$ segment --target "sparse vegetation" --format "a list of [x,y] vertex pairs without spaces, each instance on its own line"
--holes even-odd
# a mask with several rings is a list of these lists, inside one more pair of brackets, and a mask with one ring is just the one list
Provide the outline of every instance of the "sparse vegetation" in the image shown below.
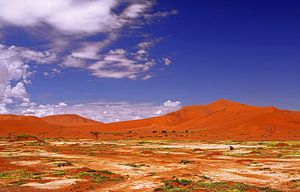
[[263,165],[257,162],[252,162],[248,164],[248,166],[255,167],[261,167]]
[[96,172],[81,171],[76,177],[79,178],[85,178],[87,177],[93,179],[91,180],[97,183],[102,183],[109,179],[109,177],[104,176]]
[[178,163],[184,164],[188,164],[193,163],[193,161],[187,160],[182,160]]
[[110,175],[113,174],[113,173],[107,170],[100,170],[100,172],[106,174]]
[[138,143],[136,144],[141,145],[149,144],[152,145],[165,145],[166,143],[166,141],[160,140],[144,140],[142,141],[138,141]]
[[94,132],[90,132],[95,138],[97,141],[99,137],[100,136],[98,135],[102,133],[96,131]]
[[72,162],[66,161],[64,162],[59,162],[55,163],[57,166],[58,167],[71,166],[72,164]]
[[9,135],[8,138],[10,139],[19,141],[24,140],[38,140],[36,141],[43,143],[41,142],[45,142],[44,141],[40,139],[36,136],[35,136],[28,134],[20,134],[16,135]]
[[135,168],[137,168],[142,167],[147,165],[143,164],[135,164],[132,163],[128,164],[118,164],[120,165],[127,166]]
[[186,188],[184,187],[188,185],[193,182],[192,181],[184,179],[177,179],[177,178],[173,180],[163,180],[164,186],[160,187],[161,188],[156,188],[155,191],[159,191],[174,192],[187,192],[192,191],[192,188]]
[[202,175],[198,177],[202,178],[200,179],[207,180],[211,180],[208,176],[204,175]]
[[46,144],[47,143],[41,142],[28,142],[27,141],[26,146],[42,146]]
[[265,187],[259,187],[248,185],[243,183],[223,182],[213,182],[201,181],[195,182],[190,180],[180,179],[176,179],[172,180],[166,180],[162,181],[165,185],[161,187],[154,190],[156,191],[167,192],[179,192],[177,191],[184,192],[188,192],[196,190],[205,190],[211,192],[245,192],[252,189],[253,190],[257,190],[261,192],[279,192],[279,191]]
[[15,185],[19,186],[22,185],[26,183],[26,180],[22,179],[20,179],[16,181],[11,184]]
[[52,172],[52,175],[57,176],[62,176],[66,175],[66,172],[62,170],[54,170],[56,171]]
[[16,139],[19,139],[17,140],[22,139],[27,139],[33,136],[29,135],[30,134],[19,134],[21,135],[16,135]]
[[147,175],[151,176],[155,176],[156,174],[156,172],[151,172]]
[[[268,142],[264,144],[255,141],[247,142],[241,142],[224,146],[224,142],[205,141],[205,142],[166,140],[162,139],[156,140],[154,136],[144,140],[131,140],[96,142],[91,142],[87,140],[76,140],[59,139],[45,140],[46,145],[36,145],[37,140],[21,140],[17,142],[11,138],[12,142],[6,145],[8,138],[1,139],[0,154],[2,158],[1,165],[9,164],[9,169],[16,165],[15,170],[1,171],[0,176],[1,185],[6,191],[10,187],[16,187],[28,183],[43,183],[52,180],[77,179],[76,186],[81,186],[81,181],[89,184],[88,190],[100,190],[104,186],[109,188],[118,182],[125,182],[119,186],[142,187],[148,187],[152,191],[155,185],[158,178],[166,179],[171,174],[178,174],[180,178],[174,176],[162,182],[162,186],[154,190],[162,192],[191,192],[195,191],[226,192],[246,192],[250,191],[265,192],[277,192],[267,186],[273,186],[274,181],[264,180],[260,187],[250,185],[257,174],[265,175],[272,174],[276,180],[281,177],[290,178],[297,178],[298,170],[298,164],[293,160],[298,158],[299,146],[297,142]],[[249,175],[249,182],[239,183],[232,181],[227,181],[226,175],[229,171],[243,175],[253,171],[255,176]],[[279,189],[281,185],[285,191],[297,191],[300,186],[300,182],[296,179],[291,179],[282,185],[278,183]],[[224,164],[218,162],[219,176],[215,177],[216,169],[210,170],[210,164],[221,158]],[[90,166],[94,168],[99,165],[97,161],[104,162],[102,170],[93,170]],[[278,162],[289,168],[283,171],[278,171]],[[110,171],[110,166],[113,166],[112,170],[121,170],[123,177]],[[139,174],[140,178],[146,178],[140,181],[130,174]],[[41,173],[29,172],[37,168]],[[26,167],[26,170],[19,170],[20,165]],[[87,167],[79,168],[85,161]],[[275,160],[278,155],[285,159]],[[185,130],[176,132],[176,134],[183,134]],[[230,145],[234,146],[234,150],[228,150]],[[109,156],[118,158],[110,161]],[[232,157],[224,157],[223,153]],[[245,173],[238,170],[246,169]],[[121,166],[115,165],[122,162]],[[229,166],[234,165],[234,170]],[[140,192],[145,190],[141,187]],[[170,129],[169,133],[174,132]]]
[[272,171],[271,168],[267,167],[263,167],[263,168],[258,169],[261,171]]
[[113,178],[110,176],[114,174],[113,173],[107,170],[102,170],[98,171],[90,169],[90,170],[85,171],[81,171],[74,177],[77,178],[83,178],[90,179],[94,182],[99,184],[103,183],[107,181],[112,181],[117,182],[122,181],[123,178]]
[[110,177],[103,176],[99,174],[93,174],[92,179],[95,183],[102,183],[108,180],[109,178]]
[[42,177],[42,174],[41,173],[29,172],[28,172],[24,170],[9,170],[11,171],[6,171],[0,172],[0,179],[19,179],[17,180],[24,179],[38,179]]

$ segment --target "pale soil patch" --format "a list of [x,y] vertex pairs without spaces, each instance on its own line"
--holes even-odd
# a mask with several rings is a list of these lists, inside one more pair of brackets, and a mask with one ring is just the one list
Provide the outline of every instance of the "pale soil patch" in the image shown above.
[[133,189],[142,189],[149,188],[147,189],[155,187],[158,185],[152,182],[141,182],[137,181],[139,182],[134,182],[133,184],[134,186],[130,188]]
[[180,155],[185,155],[188,153],[182,152],[178,152],[164,151],[157,151],[153,153],[167,154]]
[[211,178],[216,180],[225,181],[243,182],[250,183],[255,183],[266,184],[266,180],[264,179],[257,178],[253,178],[236,174],[235,172],[227,171],[221,170],[223,171],[214,171],[207,172],[204,174]]
[[197,149],[210,150],[214,149],[218,150],[225,149],[229,149],[229,146],[231,146],[235,148],[254,148],[258,146],[246,145],[233,145],[215,144],[194,144],[196,143],[190,144],[190,143],[188,144],[181,144],[165,145],[151,145],[147,144],[140,146],[134,146],[131,148],[160,148],[163,146],[163,148],[180,149]]
[[45,183],[34,183],[36,182],[27,183],[23,185],[20,186],[24,186],[31,187],[38,189],[46,189],[50,190],[61,189],[61,188],[75,184],[77,183],[75,182],[82,181],[79,179],[60,179],[62,180],[58,180]]
[[123,146],[127,144],[116,142],[103,141],[87,140],[80,140],[78,141],[50,141],[49,144],[51,145],[55,145],[59,146],[64,145],[81,145],[86,146],[103,145],[114,145]]
[[40,164],[43,162],[41,160],[37,160],[35,161],[14,161],[10,163],[12,164],[22,166],[28,166]]
[[0,157],[19,157],[23,156],[38,157],[49,157],[66,158],[81,158],[80,156],[68,155],[55,153],[49,152],[42,150],[35,150],[37,151],[27,152],[21,152],[23,151],[15,152],[0,152]]
[[[299,162],[300,164],[300,159],[286,158],[272,158],[266,157],[268,158],[262,157],[254,157],[248,158],[250,157],[245,157],[245,158],[253,160],[264,160],[266,162],[294,162],[292,163],[296,162],[295,163]],[[240,157],[224,156],[222,156],[222,159],[225,160],[236,160],[240,158]]]

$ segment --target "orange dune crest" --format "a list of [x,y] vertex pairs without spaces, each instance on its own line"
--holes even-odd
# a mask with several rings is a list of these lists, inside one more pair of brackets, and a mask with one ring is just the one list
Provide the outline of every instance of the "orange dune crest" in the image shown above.
[[[180,110],[161,116],[145,119],[105,124],[84,118],[77,115],[58,115],[39,118],[30,116],[0,115],[0,121],[1,137],[10,133],[24,133],[33,134],[44,137],[92,138],[91,132],[117,132],[122,133],[135,132],[135,135],[129,137],[138,138],[188,139],[217,140],[300,140],[300,112],[281,110],[274,107],[259,107],[247,105],[222,99],[206,105],[198,105],[182,107]],[[123,139],[127,136],[121,136],[117,138]]]
[[100,125],[104,124],[93,120],[92,120],[82,117],[78,115],[72,114],[67,114],[65,115],[55,115],[49,116],[42,118],[45,121],[51,124],[59,125],[64,126],[76,126],[93,125]]

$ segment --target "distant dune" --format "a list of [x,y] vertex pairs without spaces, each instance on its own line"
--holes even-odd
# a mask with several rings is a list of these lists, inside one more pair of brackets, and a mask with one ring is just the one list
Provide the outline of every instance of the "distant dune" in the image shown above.
[[[12,133],[17,134],[24,133],[33,134],[46,137],[69,137],[84,138],[91,137],[91,132],[135,132],[135,135],[129,136],[135,138],[163,138],[167,139],[171,138],[186,139],[223,140],[300,140],[300,112],[281,110],[274,107],[258,107],[246,105],[222,99],[207,105],[187,106],[175,112],[167,114],[162,116],[138,120],[105,124],[84,118],[77,115],[60,115],[41,118],[26,116],[4,115],[0,116],[0,127],[2,136]],[[157,134],[162,133],[169,132],[173,134]]]
[[78,115],[70,114],[66,114],[68,115],[57,115],[49,116],[42,118],[45,121],[51,124],[59,125],[64,126],[78,126],[95,125],[99,125],[104,124],[99,122],[85,118]]

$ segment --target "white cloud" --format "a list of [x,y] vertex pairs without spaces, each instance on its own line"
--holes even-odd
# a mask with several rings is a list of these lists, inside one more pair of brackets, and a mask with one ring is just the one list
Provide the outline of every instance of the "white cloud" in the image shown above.
[[166,107],[172,107],[170,108],[175,107],[179,107],[181,104],[182,103],[178,101],[174,101],[174,102],[169,100],[163,103],[165,104],[162,104]]
[[156,115],[161,115],[165,113],[161,110],[159,110],[153,113]]
[[66,103],[62,102],[58,104],[57,103],[56,107],[67,107],[68,105]]
[[41,25],[45,23],[63,32],[82,33],[104,32],[115,26],[118,18],[110,11],[118,4],[115,0],[93,0],[95,1],[59,0],[44,1],[36,0],[9,0],[11,1],[1,0],[0,3],[0,17],[3,22],[19,26],[25,26]]
[[142,49],[141,49],[137,51],[138,56],[139,55],[143,55],[148,53],[144,50]]
[[151,79],[153,76],[148,74],[148,75],[145,76],[141,79],[146,80]]
[[[23,82],[18,82],[14,87],[8,86],[7,86],[5,91],[4,92],[4,93],[7,99],[8,98],[15,98],[23,100],[23,101],[27,101],[28,99],[27,92],[25,88],[25,86]],[[12,100],[6,99],[9,100],[9,103],[12,103]]]
[[173,10],[169,11],[160,11],[156,13],[152,14],[149,14],[147,13],[142,16],[147,20],[160,19],[158,18],[168,17],[173,15],[177,15],[178,13],[178,11],[176,10]]
[[99,44],[100,43],[89,43],[89,44],[84,46],[78,50],[75,51],[71,53],[71,56],[78,58],[85,59],[97,59],[99,58],[99,54],[98,53],[100,49]]
[[110,33],[121,28],[126,25],[132,22],[132,20],[138,18],[149,9],[153,6],[152,0],[144,2],[140,1],[127,1],[105,0],[53,0],[49,1],[33,0],[12,0],[8,1],[4,0],[0,0],[0,25],[4,26],[9,25],[13,25],[23,27],[45,27],[49,26],[66,35],[104,33]]
[[88,62],[81,58],[75,57],[70,55],[66,57],[65,62],[64,60],[63,65],[69,67],[73,67],[84,68],[90,70],[94,76],[101,78],[124,78],[135,79],[141,76],[142,79],[148,79],[151,77],[144,73],[148,72],[155,64],[155,61],[146,55],[142,57],[142,61],[133,56],[137,54],[128,53],[125,49],[114,49],[103,55],[99,55],[99,59],[94,62]]
[[86,42],[82,44],[82,47],[72,52],[71,55],[73,57],[83,59],[95,59],[95,60],[100,58],[99,56],[99,52],[104,48],[115,40],[116,40],[118,36],[115,32],[108,34],[108,35],[104,40],[96,42]]
[[164,64],[168,66],[172,64],[172,63],[171,59],[167,58],[163,58],[163,60]]
[[6,109],[6,104],[0,104],[0,114],[5,114],[10,112]]
[[29,97],[25,87],[26,84],[30,83],[29,78],[31,76],[31,72],[29,72],[29,67],[28,63],[33,62],[41,64],[56,59],[50,52],[39,52],[20,47],[12,46],[8,47],[0,44],[0,102],[8,104],[11,104],[18,101],[23,102],[29,102]]
[[86,64],[85,60],[79,57],[75,57],[71,55],[67,55],[69,56],[66,56],[62,64],[63,67],[70,67],[81,68],[85,68]]
[[126,8],[123,14],[124,17],[127,18],[135,18],[141,15],[147,8],[151,7],[151,5],[150,1],[148,2],[133,4]]
[[[53,0],[49,1],[33,0],[0,0],[0,34],[1,38],[6,37],[4,31],[11,26],[26,30],[32,37],[46,39],[49,50],[54,50],[57,52],[49,51],[37,51],[22,47],[0,45],[0,113],[14,112],[21,114],[36,114],[40,116],[44,115],[83,110],[84,115],[105,121],[133,119],[150,116],[159,110],[163,111],[171,109],[159,109],[166,106],[152,106],[124,104],[120,109],[114,105],[106,110],[105,116],[101,115],[98,117],[96,111],[84,106],[92,106],[92,104],[86,104],[70,106],[64,103],[53,105],[36,105],[30,101],[30,95],[26,89],[32,75],[31,66],[34,64],[50,64],[55,62],[61,65],[53,65],[49,71],[43,73],[47,76],[52,76],[59,73],[63,68],[72,67],[88,70],[95,76],[101,78],[118,78],[141,79],[147,80],[153,76],[149,74],[152,67],[156,65],[156,60],[149,56],[149,50],[159,39],[152,40],[143,42],[136,46],[134,51],[128,51],[131,49],[113,49],[107,52],[104,52],[112,42],[116,41],[121,35],[122,29],[127,28],[131,29],[136,25],[142,25],[144,19],[150,20],[152,13],[150,11],[154,4],[152,0],[148,1],[132,0],[119,1],[113,0]],[[158,12],[153,18],[166,17],[170,13]],[[94,37],[97,35],[104,38],[92,42],[87,40],[87,37]],[[142,116],[137,113],[144,111],[140,109],[152,109],[148,112],[143,112]],[[100,107],[95,108],[101,112]],[[47,32],[47,38],[45,38],[45,32]],[[16,108],[10,108],[14,104]],[[130,108],[125,110],[125,106]]]
[[[106,53],[102,53],[103,49],[119,38],[122,29],[126,27],[130,28],[136,25],[142,25],[144,19],[151,20],[151,15],[154,17],[166,17],[173,14],[177,11],[152,13],[151,9],[155,4],[153,0],[148,1],[132,0],[128,1],[104,0],[53,0],[49,1],[33,0],[9,0],[11,1],[0,0],[0,30],[4,30],[8,27],[13,26],[17,26],[26,29],[38,38],[44,38],[43,33],[37,33],[38,30],[47,31],[49,38],[51,49],[59,51],[62,55],[57,56],[51,52],[36,52],[29,50],[22,50],[23,58],[33,58],[40,63],[48,63],[57,57],[62,67],[72,67],[90,70],[93,75],[100,78],[126,78],[135,79],[139,77],[151,77],[144,72],[150,70],[154,63],[153,58],[149,58],[149,50],[160,38],[140,43],[137,47],[136,53],[113,53],[116,49]],[[100,35],[103,39],[94,41],[86,41],[88,36]],[[51,73],[46,71],[45,76]],[[130,58],[131,54],[135,55]]]
[[137,45],[138,48],[142,50],[146,50],[150,48],[156,43],[160,41],[160,39],[155,39],[153,40],[141,42]]
[[[43,116],[59,114],[71,114],[75,113],[82,116],[99,121],[104,122],[111,122],[131,120],[152,117],[160,115],[178,110],[181,106],[174,106],[156,105],[149,103],[142,103],[134,104],[126,102],[96,102],[92,103],[88,103],[72,105],[68,105],[64,103],[60,103],[55,105],[32,105],[29,107],[20,107],[14,110],[14,113],[25,115],[33,115],[41,117]],[[0,107],[0,114],[1,112],[1,105]]]

